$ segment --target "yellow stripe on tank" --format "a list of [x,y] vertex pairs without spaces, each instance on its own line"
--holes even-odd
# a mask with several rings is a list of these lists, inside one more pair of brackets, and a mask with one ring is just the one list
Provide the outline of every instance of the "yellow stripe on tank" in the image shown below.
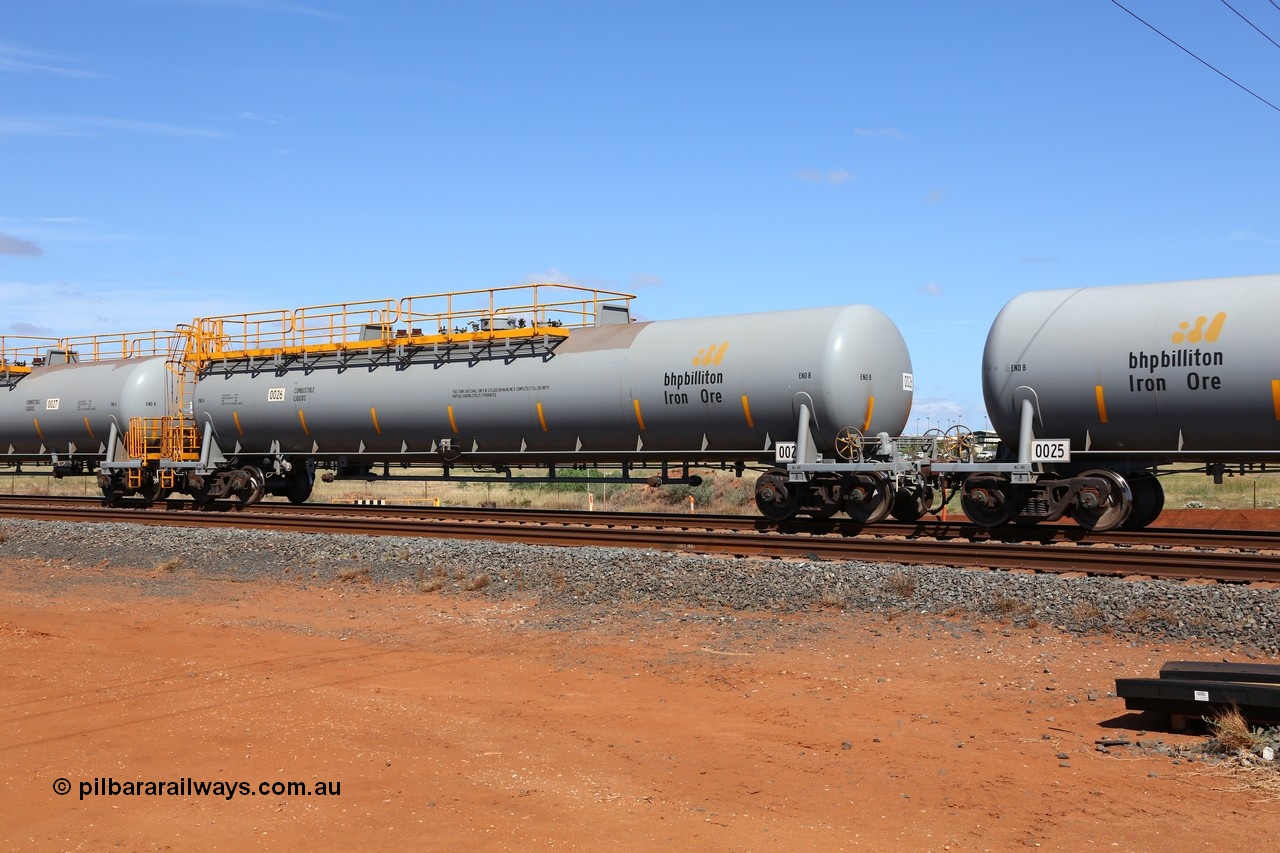
[[869,431],[871,426],[875,403],[875,398],[873,394],[868,397],[868,402],[865,420],[862,430],[865,433]]
[[242,427],[238,416],[238,412],[232,411],[233,421],[239,435],[244,436],[244,431]]
[[1103,386],[1097,385],[1095,389],[1096,406],[1101,423],[1105,424],[1108,423],[1108,419],[1104,396]]
[[1273,402],[1273,408],[1276,420],[1280,420],[1280,379],[1273,379],[1271,383]]
[[379,424],[376,412],[376,408],[371,407],[370,411],[373,425],[376,433],[381,436],[382,431]]
[[33,423],[38,436],[43,443],[45,441],[45,437],[44,437],[38,422],[38,418],[33,418]]
[[744,394],[741,398],[743,409],[747,424],[749,427],[754,428],[754,424],[749,405],[748,396]]
[[86,415],[84,418],[84,422],[87,432],[91,439],[95,438],[89,419]]
[[549,432],[543,410],[542,404],[539,401],[536,406],[539,422],[544,433],[545,432]]
[[634,398],[633,402],[636,419],[640,430],[644,431],[645,426],[641,411],[640,401]]
[[298,415],[302,430],[306,436],[310,437],[310,433],[307,426],[303,410],[298,410]]
[[454,434],[458,433],[458,429],[456,425],[453,406],[449,405],[447,408],[449,423]]

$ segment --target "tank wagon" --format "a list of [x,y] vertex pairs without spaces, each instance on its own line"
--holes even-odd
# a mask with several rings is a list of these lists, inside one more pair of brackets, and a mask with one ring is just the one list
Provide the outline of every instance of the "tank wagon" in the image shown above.
[[1059,437],[1072,460],[1046,459],[1046,483],[1007,489],[993,481],[965,490],[974,509],[996,521],[1011,512],[1016,520],[1030,509],[1052,511],[1085,499],[1102,510],[1096,523],[1140,527],[1152,522],[1163,508],[1163,492],[1156,475],[1159,466],[1201,463],[1220,482],[1226,463],[1261,468],[1280,460],[1280,350],[1271,318],[1280,297],[1280,275],[1259,276],[1032,292],[1013,298],[998,315],[988,336],[983,359],[983,391],[990,422],[1013,454],[1035,435]]
[[108,447],[123,438],[119,426],[137,418],[156,417],[174,407],[172,375],[166,366],[177,336],[173,331],[152,331],[131,334],[57,339],[8,336],[0,337],[0,460],[18,464],[24,461],[52,463],[55,476],[92,470],[107,455]]
[[857,475],[885,481],[884,508],[903,518],[918,517],[937,496],[959,493],[965,514],[980,526],[993,527],[1010,522],[1026,525],[1069,517],[1088,529],[1139,528],[1150,524],[1163,509],[1164,495],[1157,477],[1162,466],[1199,465],[1219,483],[1228,465],[1240,471],[1265,469],[1280,460],[1280,347],[1270,320],[1280,295],[1280,275],[1029,292],[1013,298],[996,317],[987,338],[983,360],[983,390],[988,416],[1002,444],[989,459],[975,436],[963,427],[925,437],[847,436],[839,459],[786,466],[789,481]]
[[[545,468],[552,478],[560,468],[617,465],[628,479],[635,470],[657,470],[662,481],[689,480],[689,464],[744,468],[771,464],[779,441],[792,442],[802,422],[806,439],[800,458],[833,453],[842,427],[897,436],[907,421],[913,386],[907,346],[891,320],[876,308],[860,305],[654,322],[632,320],[629,295],[553,284],[523,286],[198,319],[176,336],[165,356],[69,363],[64,380],[48,366],[30,366],[11,380],[0,426],[11,445],[7,459],[67,460],[94,469],[107,499],[135,493],[152,500],[177,490],[204,502],[227,497],[250,503],[268,493],[306,501],[318,465],[344,477],[371,477],[376,466],[433,466],[449,478],[467,470],[509,476],[514,468]],[[820,482],[795,486],[777,499],[793,510],[824,513],[857,507],[869,495]],[[59,421],[56,435],[32,417],[56,395],[92,409],[83,422]],[[95,386],[101,375],[120,376],[116,385]]]

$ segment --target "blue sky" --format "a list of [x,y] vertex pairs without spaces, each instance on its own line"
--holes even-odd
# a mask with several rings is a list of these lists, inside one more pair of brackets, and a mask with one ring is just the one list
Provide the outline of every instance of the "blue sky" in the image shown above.
[[[198,316],[555,280],[636,293],[638,317],[660,319],[867,302],[896,320],[913,352],[917,402],[908,429],[955,422],[983,428],[979,365],[988,325],[1007,300],[1025,290],[1280,272],[1280,208],[1277,191],[1280,114],[1172,45],[1108,0],[825,2],[345,2],[316,0],[8,0],[0,27],[0,334],[66,335],[170,327]],[[1127,7],[1273,104],[1280,104],[1280,50],[1218,0],[1123,0]],[[1270,0],[1231,0],[1231,6],[1280,42],[1280,8]]]

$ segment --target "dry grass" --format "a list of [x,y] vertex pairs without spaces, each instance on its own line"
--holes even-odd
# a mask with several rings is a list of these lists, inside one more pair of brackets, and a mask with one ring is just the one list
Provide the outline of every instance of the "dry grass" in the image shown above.
[[1239,709],[1234,705],[1217,712],[1204,719],[1214,733],[1209,745],[1215,751],[1232,754],[1242,751],[1249,751],[1261,743],[1260,739],[1249,727],[1247,721]]
[[1130,610],[1126,616],[1127,623],[1132,626],[1153,622],[1175,623],[1179,620],[1175,613],[1163,608],[1154,608],[1140,605]]
[[1229,779],[1232,783],[1226,790],[1239,793],[1249,793],[1260,796],[1253,803],[1273,803],[1280,802],[1280,771],[1272,765],[1258,766],[1229,765],[1215,770],[1212,775]]
[[991,609],[998,615],[1003,617],[1012,618],[1025,615],[1031,612],[1032,608],[1020,599],[1001,593],[996,593],[990,600]]
[[817,601],[818,606],[827,609],[832,609],[843,610],[846,605],[846,597],[841,593],[831,590],[827,590],[820,595]]
[[914,572],[907,570],[895,570],[886,579],[883,587],[884,591],[901,598],[908,599],[914,597],[918,589],[918,581]]
[[433,570],[430,578],[426,578],[426,571],[423,567],[418,569],[418,587],[420,591],[426,593],[439,591],[445,587],[448,577],[448,572],[442,567],[438,566]]
[[1069,616],[1076,624],[1089,624],[1103,617],[1104,614],[1102,610],[1096,603],[1088,601],[1080,601],[1072,604],[1069,609]]
[[162,573],[171,573],[181,566],[182,562],[181,558],[175,556],[163,561],[156,566],[156,571]]
[[478,591],[488,586],[491,582],[491,576],[486,572],[482,572],[471,577],[464,586],[464,589],[471,591]]
[[371,568],[368,566],[361,567],[354,567],[338,571],[335,577],[341,582],[358,582],[365,585],[371,581]]
[[1238,707],[1229,706],[1203,719],[1212,732],[1211,738],[1204,746],[1204,752],[1226,756],[1228,761],[1210,771],[1211,775],[1229,779],[1233,782],[1228,790],[1260,795],[1258,802],[1274,803],[1280,800],[1280,761],[1257,763],[1255,751],[1270,740],[1261,729],[1252,729]]

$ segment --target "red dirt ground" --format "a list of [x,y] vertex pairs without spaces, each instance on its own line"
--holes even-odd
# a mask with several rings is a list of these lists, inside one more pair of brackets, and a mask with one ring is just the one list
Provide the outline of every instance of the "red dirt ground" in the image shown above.
[[[1108,695],[1117,676],[1154,676],[1163,660],[1233,657],[1183,644],[1154,644],[932,618],[890,620],[828,611],[782,617],[772,614],[555,612],[532,600],[517,603],[348,583],[320,589],[283,580],[242,583],[172,573],[12,562],[0,566],[0,703],[5,736],[0,749],[0,838],[8,849],[215,849],[255,844],[291,848],[531,849],[535,848],[989,850],[1017,848],[1136,850],[1260,849],[1273,843],[1280,804],[1202,764],[1094,748],[1096,739],[1121,736],[1178,743],[1202,738],[1169,732],[1157,715],[1136,715]],[[222,795],[79,796],[95,778],[122,782],[244,781],[252,792]],[[257,784],[293,780],[341,785],[337,796],[257,794]],[[70,781],[70,794],[54,793],[59,778]]]

